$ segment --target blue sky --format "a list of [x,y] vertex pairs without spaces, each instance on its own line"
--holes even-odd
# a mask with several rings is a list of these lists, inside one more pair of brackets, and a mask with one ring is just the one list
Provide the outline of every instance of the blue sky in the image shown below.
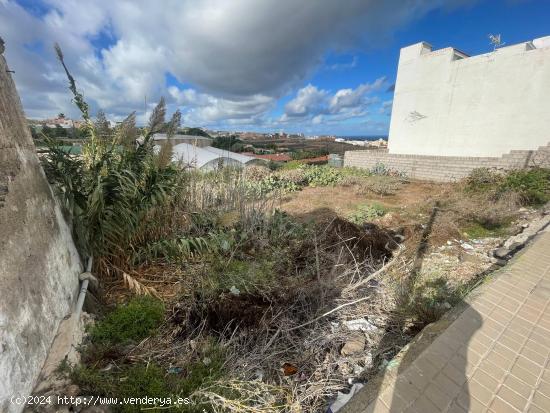
[[178,108],[183,112],[183,124],[217,129],[301,132],[308,134],[365,135],[384,135],[388,131],[392,97],[390,86],[395,83],[399,48],[424,40],[439,48],[453,46],[469,54],[483,53],[492,50],[487,34],[500,33],[506,45],[550,35],[550,1],[443,0],[387,0],[383,2],[363,0],[321,0],[298,2],[291,0],[200,0],[164,0],[161,7],[149,1],[97,1],[81,2],[74,0],[0,0],[0,35],[6,40],[7,54],[28,117],[50,117],[61,111],[76,117],[66,86],[66,81],[53,54],[52,43],[59,42],[80,88],[96,111],[101,107],[112,119],[120,119],[135,109],[142,122],[160,96],[166,96],[170,112]]

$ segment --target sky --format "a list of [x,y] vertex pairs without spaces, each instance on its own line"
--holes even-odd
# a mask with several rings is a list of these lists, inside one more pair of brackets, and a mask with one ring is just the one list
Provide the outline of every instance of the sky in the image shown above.
[[94,114],[101,109],[115,122],[134,111],[143,124],[162,95],[166,98],[169,113],[179,108],[183,115],[182,125],[212,129],[338,135],[342,136],[387,135],[400,48],[425,40],[436,49],[452,46],[472,55],[492,51],[488,34],[500,34],[507,45],[550,35],[550,0],[185,0],[87,0],[0,0],[0,35],[6,43],[5,55],[19,91],[27,117],[36,119],[53,117],[61,112],[73,118],[79,117],[71,98],[66,77],[54,54],[53,43],[59,42],[68,66]]

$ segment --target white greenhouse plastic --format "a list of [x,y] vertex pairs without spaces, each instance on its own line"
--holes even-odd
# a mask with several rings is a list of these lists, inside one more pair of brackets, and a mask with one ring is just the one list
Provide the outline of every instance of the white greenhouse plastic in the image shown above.
[[242,163],[230,157],[221,155],[196,146],[184,143],[181,143],[174,146],[172,160],[175,162],[179,163],[184,167],[191,168],[195,168],[203,170],[212,170],[217,169],[223,166],[242,166]]
[[244,155],[230,151],[213,147],[212,146],[208,146],[203,148],[204,149],[214,153],[220,156],[229,157],[237,161],[238,161],[244,165],[264,162],[264,161],[256,158]]

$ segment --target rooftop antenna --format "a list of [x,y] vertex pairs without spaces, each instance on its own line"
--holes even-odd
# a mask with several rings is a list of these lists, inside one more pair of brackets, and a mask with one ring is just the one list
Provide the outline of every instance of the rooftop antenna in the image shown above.
[[494,46],[494,50],[506,44],[504,43],[506,42],[502,42],[501,38],[501,34],[495,34],[497,35],[489,34],[489,36],[488,36],[492,45]]

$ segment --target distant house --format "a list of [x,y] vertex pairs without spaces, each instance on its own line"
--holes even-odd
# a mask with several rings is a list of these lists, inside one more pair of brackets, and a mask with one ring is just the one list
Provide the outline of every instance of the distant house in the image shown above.
[[387,147],[387,141],[381,138],[379,139],[374,141],[370,141],[368,142],[369,146],[383,148]]
[[69,118],[63,117],[59,117],[53,118],[40,120],[36,119],[28,119],[29,124],[34,127],[41,128],[46,127],[54,129],[58,127],[65,129],[78,128],[84,123],[82,120],[73,120]]
[[75,127],[74,120],[63,117],[55,117],[57,118],[50,119],[46,119],[43,124],[44,125],[51,128],[60,127],[67,129],[74,127]]

